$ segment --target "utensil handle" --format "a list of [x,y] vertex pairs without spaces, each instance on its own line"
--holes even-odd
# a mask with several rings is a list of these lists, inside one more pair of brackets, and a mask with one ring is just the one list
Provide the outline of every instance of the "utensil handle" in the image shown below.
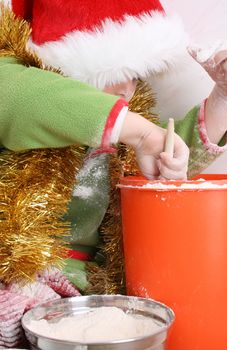
[[166,152],[171,156],[173,157],[174,151],[174,120],[173,118],[169,118],[168,122],[166,138],[165,143],[164,152]]

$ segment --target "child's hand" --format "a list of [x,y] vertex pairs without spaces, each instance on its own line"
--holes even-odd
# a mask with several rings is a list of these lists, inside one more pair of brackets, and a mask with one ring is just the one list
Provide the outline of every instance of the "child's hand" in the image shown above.
[[[205,122],[205,128],[203,131],[206,141],[207,145],[214,146],[211,145],[218,145],[218,144],[227,130],[227,50],[220,50],[220,46],[209,50],[193,49],[188,49],[193,58],[203,67],[213,80],[216,83],[210,95],[207,100],[205,105],[204,114],[203,118]],[[223,147],[215,148],[215,152],[224,152],[227,146]]]
[[189,49],[189,52],[196,61],[203,67],[213,80],[216,84],[216,87],[223,98],[227,99],[227,50],[223,50],[216,52],[214,50],[213,54],[211,49],[209,57],[209,50],[207,55],[202,53],[206,50],[196,49]]
[[166,179],[187,179],[187,170],[189,154],[188,148],[181,138],[175,134],[174,145],[174,156],[172,157],[163,151],[166,137],[166,130],[148,121],[144,118],[134,113],[128,112],[121,131],[119,141],[130,145],[134,148],[136,155],[138,164],[143,175],[149,179],[165,178]]

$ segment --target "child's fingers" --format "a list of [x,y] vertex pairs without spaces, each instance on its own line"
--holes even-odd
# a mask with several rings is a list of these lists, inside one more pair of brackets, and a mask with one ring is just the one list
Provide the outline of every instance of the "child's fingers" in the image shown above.
[[166,167],[175,171],[178,171],[185,167],[187,167],[188,158],[187,155],[175,158],[171,157],[168,153],[164,152],[163,151],[160,155],[160,164],[161,164]]
[[214,57],[215,64],[217,65],[222,64],[220,65],[224,64],[225,66],[227,59],[227,50],[221,50],[223,51],[219,51]]
[[203,67],[215,82],[227,81],[227,50],[225,49],[221,49],[220,43],[219,45],[217,45],[212,48],[203,50],[204,49],[198,48],[188,48],[188,51],[193,58]]
[[168,154],[164,152],[160,154],[160,158],[158,162],[159,169],[161,177],[162,178],[176,180],[183,180],[187,178],[187,157],[174,158],[168,155]]
[[160,175],[159,179],[176,180],[186,180],[187,178],[187,169],[182,169],[178,171],[175,171],[166,167],[162,165],[161,164],[160,171]]
[[210,67],[210,68],[215,66],[214,56],[216,51],[212,51],[208,52],[207,50],[202,50],[201,48],[195,47],[189,47],[188,50],[189,53],[193,58],[198,63],[205,68],[206,67]]
[[196,46],[192,46],[188,47],[188,51],[191,56],[199,63],[203,66],[209,65],[214,64],[212,65],[216,65],[220,63],[220,61],[224,60],[226,57],[227,52],[225,44],[221,41],[219,40],[211,46],[209,47],[203,48]]
[[160,179],[179,180],[186,180],[187,178],[187,173],[186,169],[182,169],[178,171],[175,171],[166,167],[162,165],[161,164],[160,171]]
[[137,162],[139,166],[140,170],[145,177],[151,180],[158,178],[158,177],[160,174],[159,169],[157,164],[157,160],[153,156],[149,155],[141,155],[137,153]]

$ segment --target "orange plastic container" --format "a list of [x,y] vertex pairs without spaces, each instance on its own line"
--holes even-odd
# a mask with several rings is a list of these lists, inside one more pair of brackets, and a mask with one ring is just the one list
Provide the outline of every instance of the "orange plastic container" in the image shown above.
[[153,186],[157,182],[151,182],[151,188],[146,187],[149,181],[138,177],[125,177],[121,182],[122,213],[127,287],[128,294],[156,299],[170,306],[176,314],[176,320],[170,333],[166,350],[227,350],[227,174],[223,175],[200,175],[208,180],[202,183],[206,186],[211,182],[218,187],[201,188],[201,181],[191,181],[186,183],[195,188],[185,188],[185,183],[171,181],[163,183],[164,187],[160,189],[160,183]]

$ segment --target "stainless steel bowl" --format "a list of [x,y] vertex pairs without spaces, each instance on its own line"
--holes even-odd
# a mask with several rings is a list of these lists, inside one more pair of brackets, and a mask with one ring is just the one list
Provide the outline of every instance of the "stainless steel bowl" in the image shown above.
[[[27,338],[32,349],[49,350],[134,350],[164,350],[166,342],[168,330],[174,320],[174,314],[172,310],[163,304],[150,299],[141,298],[129,296],[115,295],[94,295],[90,296],[86,296],[63,299],[43,304],[29,311],[23,316],[22,323]],[[63,317],[71,316],[79,313],[86,312],[91,309],[100,307],[102,306],[113,307],[118,307],[128,313],[146,316],[161,323],[160,331],[150,335],[122,340],[112,341],[108,343],[89,343],[87,344],[62,340],[58,340],[42,336],[34,332],[29,329],[29,324],[31,320],[40,320],[44,318],[51,322],[55,322]]]

